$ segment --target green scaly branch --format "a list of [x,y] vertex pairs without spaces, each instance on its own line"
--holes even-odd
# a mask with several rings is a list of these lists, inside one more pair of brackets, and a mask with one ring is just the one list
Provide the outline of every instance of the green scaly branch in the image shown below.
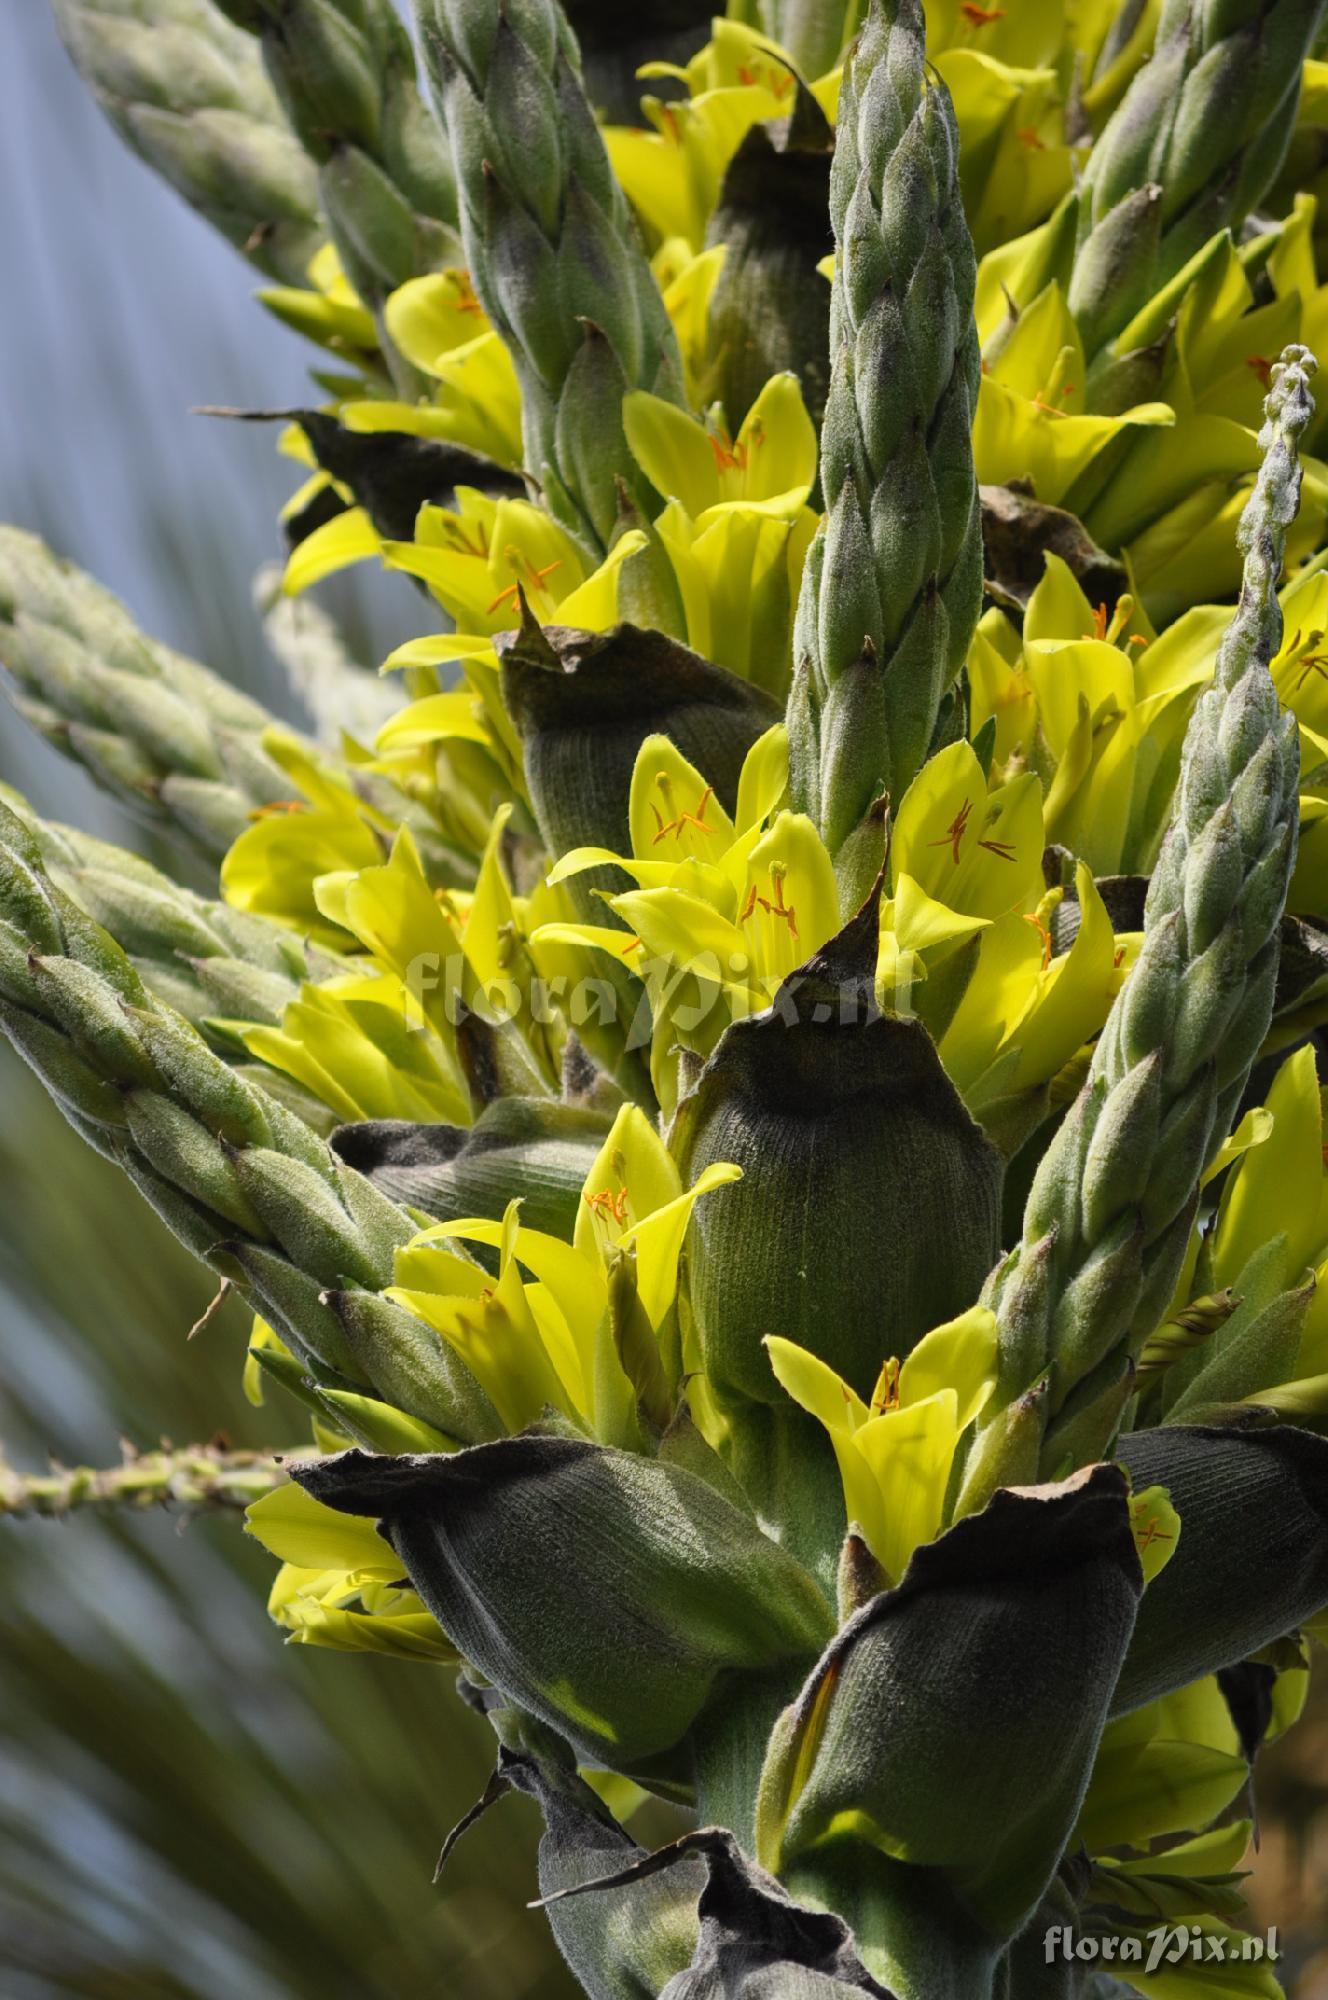
[[1068,295],[1090,362],[1216,232],[1240,227],[1276,177],[1293,126],[1303,67],[1323,14],[1323,0],[1165,0],[1152,58],[1141,68],[1093,148],[1080,186],[1078,240]]
[[351,1400],[332,1404],[343,1427],[375,1448],[384,1448],[375,1395],[389,1401],[430,1434],[473,1441],[498,1430],[490,1404],[458,1359],[379,1293],[392,1282],[394,1253],[416,1233],[413,1219],[336,1156],[298,1116],[225,1062],[179,1014],[153,998],[120,946],[48,878],[37,840],[19,818],[0,807],[0,1027],[47,1087],[72,1125],[102,1154],[118,1163],[182,1242],[234,1286],[276,1331],[320,1393]]
[[1306,349],[1292,346],[1275,369],[1260,440],[1264,460],[1240,525],[1245,574],[1239,605],[1221,643],[1212,684],[1200,697],[1186,735],[1172,821],[1147,895],[1144,946],[1097,1042],[1085,1087],[1043,1157],[1027,1203],[1021,1242],[996,1272],[987,1292],[1001,1328],[1001,1394],[976,1449],[972,1494],[1029,1476],[1029,1463],[997,1466],[1004,1429],[1046,1474],[1097,1457],[1109,1442],[1129,1390],[1133,1354],[1164,1313],[1188,1243],[1203,1168],[1227,1132],[1271,1016],[1279,950],[1279,927],[1297,844],[1299,748],[1295,714],[1281,711],[1269,670],[1283,631],[1277,592],[1288,529],[1296,514],[1301,478],[1297,446],[1314,409],[1308,385],[1316,364]]
[[[390,292],[409,279],[458,262],[455,191],[447,145],[419,94],[411,39],[390,0],[216,0],[231,22],[258,37],[269,75],[294,132],[317,167],[320,200],[346,274],[361,297],[377,315]],[[412,385],[413,374],[385,342],[385,352],[404,389]]]
[[56,558],[36,536],[0,525],[0,666],[8,676],[10,698],[21,716],[53,747],[83,765],[100,785],[148,823],[181,837],[208,861],[218,862],[258,813],[290,799],[291,781],[263,746],[266,733],[275,729],[334,772],[391,821],[408,820],[420,837],[426,863],[435,879],[456,884],[474,878],[474,859],[451,846],[426,815],[386,779],[349,771],[202,665],[141,633],[121,602],[81,570]]
[[284,284],[304,285],[308,264],[324,240],[315,170],[292,134],[251,41],[228,22],[210,0],[50,0],[59,31],[74,64],[122,139],[266,275]]
[[620,406],[627,389],[643,388],[681,402],[681,367],[673,330],[585,96],[575,38],[559,8],[541,0],[415,0],[424,57],[453,151],[466,258],[477,293],[513,353],[522,387],[526,469],[539,481],[552,514],[593,548],[607,548],[620,521],[623,490],[647,516],[658,504],[627,450]]
[[823,429],[821,474],[827,516],[809,552],[795,629],[795,679],[788,709],[794,802],[816,821],[837,863],[845,912],[858,906],[879,869],[885,846],[883,796],[899,799],[928,754],[944,699],[960,668],[980,607],[983,548],[970,434],[981,366],[973,317],[975,263],[957,177],[958,133],[948,91],[927,69],[921,0],[875,0],[845,74],[831,182],[831,213],[838,250],[831,309],[832,375]]

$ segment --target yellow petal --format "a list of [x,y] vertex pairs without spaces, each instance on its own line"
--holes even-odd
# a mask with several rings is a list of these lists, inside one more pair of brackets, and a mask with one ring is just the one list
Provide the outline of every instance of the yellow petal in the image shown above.
[[735,824],[738,832],[744,832],[766,820],[782,802],[788,786],[789,758],[787,727],[781,723],[773,726],[758,739],[745,758],[739,782]]
[[691,1213],[697,1202],[717,1189],[742,1178],[742,1168],[730,1163],[714,1163],[702,1171],[690,1189],[654,1211],[624,1233],[623,1242],[635,1247],[637,1258],[637,1281],[639,1298],[653,1327],[659,1328],[676,1295],[678,1262]]
[[734,841],[734,825],[701,772],[661,733],[646,737],[635,759],[629,802],[629,822],[633,854],[641,859],[680,860],[693,857],[716,862]]
[[736,443],[736,454],[745,461],[744,499],[754,502],[778,503],[792,516],[806,503],[817,473],[817,439],[796,375],[784,372],[768,380],[743,420]]
[[334,1569],[390,1578],[400,1574],[401,1565],[370,1519],[340,1513],[309,1496],[293,1481],[264,1496],[246,1509],[246,1530],[281,1561],[316,1571]]
[[956,1425],[960,1431],[973,1420],[988,1400],[995,1380],[997,1341],[995,1316],[986,1308],[978,1305],[961,1316],[931,1331],[921,1339],[902,1364],[899,1383],[901,1406],[921,1402],[948,1388],[956,1395]]
[[605,1249],[620,1242],[628,1229],[681,1194],[681,1184],[675,1164],[654,1126],[637,1105],[623,1105],[583,1183],[574,1232],[574,1245],[584,1255],[598,1260]]
[[582,583],[559,601],[557,608],[558,623],[590,631],[602,631],[613,625],[618,617],[618,572],[624,562],[647,546],[647,537],[639,530],[631,530],[621,536],[599,567]]
[[913,1551],[939,1533],[951,1463],[959,1433],[956,1394],[944,1388],[924,1400],[873,1417],[852,1439],[871,1471],[880,1494],[880,1524],[870,1545],[889,1577],[896,1581],[903,1575]]
[[381,554],[383,545],[365,509],[352,507],[325,522],[302,540],[291,553],[284,572],[282,588],[287,595],[296,596],[329,575],[356,563]]
[[870,1412],[860,1396],[820,1357],[781,1336],[766,1336],[765,1344],[775,1376],[794,1401],[820,1421],[828,1431],[851,1433],[869,1420]]

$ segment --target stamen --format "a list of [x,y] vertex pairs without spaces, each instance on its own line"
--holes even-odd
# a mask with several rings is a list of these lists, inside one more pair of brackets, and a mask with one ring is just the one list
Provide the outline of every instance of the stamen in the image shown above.
[[972,810],[972,803],[966,798],[951,824],[940,838],[928,842],[928,846],[952,846],[952,863],[958,867],[961,858],[960,847]]
[[515,613],[521,581],[525,582],[533,594],[546,591],[546,578],[562,567],[561,558],[541,568],[536,568],[523,553],[510,548],[506,552],[508,561],[513,568],[524,571],[524,577],[513,582],[498,593],[486,609],[486,615],[491,615],[501,605],[509,600]]
[[460,312],[483,317],[484,309],[474,291],[470,272],[466,269],[454,268],[444,274],[451,279],[456,294],[455,307]]
[[717,432],[711,433],[709,439],[717,471],[721,474],[727,470],[733,469],[742,472],[747,469],[748,457],[747,447],[743,442],[735,443],[721,427]]
[[621,1185],[616,1192],[606,1189],[593,1194],[583,1194],[584,1202],[599,1219],[610,1219],[621,1227],[627,1222],[628,1191],[625,1185]]
[[794,941],[799,941],[799,934],[794,906],[784,903],[783,886],[787,870],[783,864],[776,862],[770,865],[769,873],[774,893],[774,901],[761,896],[754,884],[739,921],[744,923],[757,905],[769,915],[785,922]]
[[1291,643],[1291,650],[1302,670],[1295,684],[1298,692],[1313,671],[1328,680],[1328,653],[1317,650],[1325,635],[1321,629],[1313,629],[1307,636],[1307,647],[1303,652],[1295,653],[1295,648],[1299,645],[1300,635],[1298,630]]
[[297,799],[272,801],[249,810],[246,816],[252,823],[270,817],[286,814],[293,814],[309,810],[307,802]]
[[891,1357],[884,1362],[877,1383],[871,1407],[874,1414],[883,1414],[901,1407],[901,1364],[897,1358]]
[[[657,821],[658,830],[651,843],[655,846],[668,835],[674,834],[681,838],[683,831],[689,826],[706,836],[714,830],[706,821],[704,816],[708,802],[713,796],[713,788],[706,784],[694,813],[683,810],[667,822],[659,808],[651,801],[651,809]],[[658,773],[656,783],[664,798],[666,806],[671,810],[673,805],[671,781],[666,773]]]
[[1050,966],[1053,953],[1053,942],[1050,929],[1042,923],[1036,914],[1025,914],[1024,921],[1036,930],[1042,941],[1042,970],[1047,970]]

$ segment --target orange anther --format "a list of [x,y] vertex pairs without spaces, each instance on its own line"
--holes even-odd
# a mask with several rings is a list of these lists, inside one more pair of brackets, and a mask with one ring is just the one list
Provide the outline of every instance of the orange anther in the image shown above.
[[785,921],[791,936],[796,941],[799,937],[794,906],[785,904],[783,895],[784,869],[778,864],[773,864],[769,870],[774,893],[774,902],[758,896],[757,900],[767,914]]
[[1041,922],[1036,914],[1026,914],[1023,919],[1038,933],[1042,943],[1042,970],[1047,970],[1051,963],[1053,952],[1053,942],[1050,929]]
[[1298,629],[1291,643],[1291,649],[1301,670],[1295,684],[1298,691],[1312,672],[1328,680],[1328,653],[1317,650],[1324,637],[1323,630],[1314,629],[1307,636],[1306,650],[1296,653],[1301,635]]
[[785,903],[783,890],[785,870],[779,863],[773,863],[769,870],[773,891],[773,900],[761,895],[755,883],[750,889],[739,918],[739,923],[745,923],[758,906],[768,915],[786,923],[792,938],[796,941],[799,937],[795,907]]
[[1141,1553],[1145,1551],[1158,1541],[1170,1541],[1175,1538],[1172,1534],[1162,1530],[1155,1516],[1150,1516],[1146,1524],[1141,1528],[1136,1525],[1135,1536],[1138,1547]]
[[1019,140],[1028,150],[1045,150],[1045,143],[1034,128],[1030,126],[1019,129],[1017,136]]
[[735,443],[722,428],[710,435],[709,439],[717,471],[721,474],[728,469],[746,471],[748,463],[748,445],[742,441]]
[[583,1194],[583,1199],[592,1212],[602,1217],[607,1217],[621,1226],[627,1221],[628,1193],[626,1186],[622,1184],[616,1193],[607,1189],[591,1194]]
[[951,846],[953,864],[958,866],[961,858],[960,847],[972,810],[971,802],[966,798],[955,817],[942,836],[929,842],[930,846]]
[[484,309],[474,292],[470,271],[458,268],[445,273],[451,280],[456,296],[454,303],[457,311],[482,317]]
[[1262,387],[1266,390],[1270,387],[1273,362],[1268,358],[1258,354],[1245,357],[1245,364],[1258,378]]
[[269,802],[252,809],[248,812],[247,817],[250,821],[257,821],[269,817],[285,814],[293,814],[309,810],[304,800],[279,800]]
[[[673,819],[666,822],[658,807],[651,800],[651,809],[657,821],[658,830],[653,838],[652,845],[656,845],[668,835],[673,834],[680,837],[685,829],[690,826],[703,834],[708,834],[713,830],[704,819],[705,808],[713,795],[713,788],[706,784],[694,813],[683,810]],[[656,781],[664,795],[667,803],[671,803],[670,794],[671,788],[666,774],[660,773]]]
[[510,600],[514,613],[517,607],[520,583],[524,582],[532,592],[538,593],[545,590],[545,579],[562,566],[561,558],[541,568],[536,568],[526,556],[509,551],[508,558],[513,567],[524,571],[524,576],[501,590],[487,607],[487,615],[491,615],[500,605]]
[[962,0],[959,11],[975,28],[992,24],[1005,17],[1005,9],[987,9],[975,3],[975,0]]

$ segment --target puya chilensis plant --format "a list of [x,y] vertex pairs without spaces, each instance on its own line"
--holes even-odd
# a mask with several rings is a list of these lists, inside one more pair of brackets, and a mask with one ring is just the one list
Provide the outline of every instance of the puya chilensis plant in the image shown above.
[[[845,64],[832,175],[831,383],[818,453],[795,376],[775,376],[740,415],[703,404],[736,323],[711,307],[724,246],[642,240],[595,125],[574,30],[551,0],[429,0],[419,19],[470,270],[412,270],[382,297],[388,234],[349,277],[432,389],[415,403],[363,373],[330,411],[369,463],[413,438],[522,461],[524,491],[445,491],[388,528],[351,505],[295,552],[287,586],[369,555],[425,581],[450,627],[397,650],[407,699],[375,741],[320,752],[137,632],[119,606],[24,536],[0,543],[0,645],[22,714],[114,791],[219,864],[219,901],[9,801],[0,814],[0,1024],[73,1123],[256,1314],[245,1386],[302,1404],[315,1448],[248,1515],[280,1565],[269,1608],[291,1639],[441,1666],[494,1727],[498,1765],[477,1811],[521,1790],[543,1809],[539,1895],[573,1976],[597,2000],[875,1994],[887,2000],[1085,2000],[1105,1968],[1132,1994],[1204,1994],[1213,1959],[1236,1954],[1250,1766],[1305,1698],[1307,1642],[1328,1601],[1328,1317],[1307,1274],[1328,1267],[1322,1116],[1312,1041],[1328,985],[1312,936],[1283,922],[1316,724],[1279,708],[1288,681],[1278,593],[1297,511],[1314,363],[1298,343],[1274,366],[1240,540],[1241,597],[1163,633],[1127,593],[1099,618],[1073,578],[1114,574],[1056,495],[1005,495],[1036,591],[983,621],[973,424],[982,432],[972,253],[957,164],[965,139],[910,0],[875,0]],[[397,58],[372,6],[242,8],[305,143],[386,159],[300,90],[383,106]],[[803,90],[776,31],[815,69],[834,60],[858,10],[796,6],[720,23],[687,77],[693,130],[778,128]],[[1211,226],[1239,223],[1294,77],[1260,61],[1236,141],[1225,15],[1186,70],[1167,9],[1153,77],[1180,76],[1186,185],[1222,188]],[[1101,743],[1121,718],[1131,636],[1172,662],[1140,682],[1129,737],[1165,838],[1129,850],[1153,877],[1094,880]],[[1089,653],[1117,700],[1057,721],[1039,647]],[[78,1477],[100,1505],[147,1490],[207,1505],[206,1479]],[[676,1835],[649,1853],[630,1830],[643,1791],[675,1809]],[[1076,201],[1120,180],[1118,123]],[[632,23],[689,42],[696,23],[670,4]],[[1184,1927],[1185,1956],[1148,1963],[1158,1922]],[[1245,1959],[1232,1991],[1274,1996],[1274,1969]]]

